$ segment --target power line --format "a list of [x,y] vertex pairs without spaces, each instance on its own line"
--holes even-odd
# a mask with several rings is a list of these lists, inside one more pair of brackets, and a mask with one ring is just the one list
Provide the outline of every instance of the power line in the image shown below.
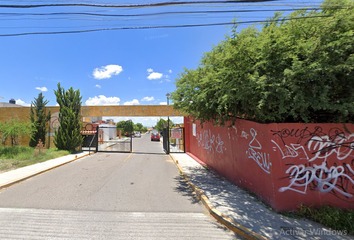
[[178,5],[201,4],[207,4],[230,3],[252,3],[265,2],[269,2],[278,1],[276,0],[222,0],[220,1],[193,1],[171,2],[163,2],[143,4],[96,4],[76,3],[72,3],[68,4],[64,3],[58,4],[42,4],[20,5],[16,4],[8,5],[0,4],[0,8],[29,8],[52,7],[83,7],[116,8],[135,8],[152,7],[169,6]]
[[40,16],[63,15],[85,15],[89,16],[112,17],[128,17],[153,16],[160,15],[183,14],[203,14],[226,13],[238,13],[261,12],[271,12],[275,11],[280,12],[300,10],[309,10],[332,9],[343,9],[344,7],[332,7],[330,8],[308,8],[286,9],[261,9],[239,10],[217,10],[213,11],[209,10],[201,11],[188,11],[166,12],[151,13],[137,14],[103,14],[95,13],[79,12],[75,12],[41,13],[0,13],[0,15],[4,15],[25,16]]
[[232,22],[220,23],[198,24],[184,25],[180,25],[158,26],[153,26],[131,27],[125,27],[103,28],[97,29],[77,30],[69,31],[47,32],[35,32],[7,34],[1,34],[0,37],[20,36],[29,35],[50,35],[59,34],[78,33],[95,32],[99,31],[116,30],[132,30],[151,29],[172,28],[176,28],[199,27],[214,26],[229,25],[240,24],[261,23],[280,22],[284,21],[295,20],[310,18],[324,18],[333,16],[331,15],[323,15],[321,16],[298,17],[283,19],[276,20],[248,21]]

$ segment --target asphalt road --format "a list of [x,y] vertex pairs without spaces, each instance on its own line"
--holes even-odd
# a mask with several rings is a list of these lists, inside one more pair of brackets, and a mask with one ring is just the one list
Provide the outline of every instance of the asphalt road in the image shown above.
[[[160,142],[150,142],[150,135],[145,135],[133,139],[133,153],[122,153],[106,152],[98,153],[52,170],[0,191],[0,238],[21,238],[25,236],[35,239],[60,238],[72,238],[76,233],[80,233],[76,238],[83,239],[86,234],[94,239],[128,239],[141,237],[145,239],[165,238],[188,239],[207,239],[212,239],[215,233],[215,239],[229,239],[235,237],[232,233],[220,226],[206,214],[206,210],[195,197],[190,187],[179,174],[178,170],[169,156],[164,153]],[[32,230],[31,223],[36,230],[33,236]],[[180,227],[179,233],[174,227]]]

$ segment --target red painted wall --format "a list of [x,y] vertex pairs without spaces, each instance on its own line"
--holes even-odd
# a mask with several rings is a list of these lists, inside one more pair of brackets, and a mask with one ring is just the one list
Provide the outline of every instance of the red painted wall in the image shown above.
[[294,210],[300,203],[317,206],[330,205],[342,208],[349,208],[354,209],[354,124],[291,124],[287,123],[277,124],[263,124],[239,119],[232,128],[222,127],[215,127],[210,123],[204,123],[202,128],[198,122],[193,123],[190,118],[185,118],[186,142],[186,150],[214,169],[233,183],[243,188],[247,188],[258,195],[275,209],[279,211],[286,210]]

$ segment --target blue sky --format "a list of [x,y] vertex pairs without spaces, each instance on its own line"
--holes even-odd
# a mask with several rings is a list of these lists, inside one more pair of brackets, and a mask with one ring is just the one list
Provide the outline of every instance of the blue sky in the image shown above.
[[[56,101],[53,90],[57,88],[58,81],[66,89],[71,88],[80,89],[83,105],[155,105],[166,104],[166,94],[175,90],[174,82],[183,68],[196,68],[203,54],[211,50],[212,46],[223,40],[230,30],[227,25],[219,26],[174,28],[111,30],[82,33],[54,34],[47,35],[43,34],[16,36],[0,36],[0,92],[1,102],[7,102],[13,97],[19,104],[28,106],[41,91],[49,102],[47,106],[56,106]],[[0,35],[28,33],[69,31],[108,28],[129,27],[164,26],[191,24],[226,23],[237,17],[239,21],[256,21],[263,20],[273,15],[272,11],[236,13],[184,13],[166,14],[166,12],[255,10],[289,9],[306,6],[317,6],[321,1],[308,1],[295,0],[291,1],[276,1],[263,3],[245,4],[236,3],[228,4],[208,4],[139,8],[56,7],[46,7],[22,9],[0,7]],[[98,0],[94,1],[79,1],[74,3],[107,4],[148,4],[162,1],[140,1],[130,2]],[[16,1],[16,4],[28,5],[50,3],[73,3],[73,1]],[[155,125],[158,118],[130,118],[148,127]],[[91,13],[105,15],[126,15],[124,16],[89,16],[76,13]],[[14,4],[14,1],[0,1],[1,5]],[[138,14],[158,14],[145,16],[126,16]],[[239,29],[246,28],[248,24],[241,24]],[[180,122],[181,118],[176,118],[174,122]],[[115,118],[116,121],[128,118]]]

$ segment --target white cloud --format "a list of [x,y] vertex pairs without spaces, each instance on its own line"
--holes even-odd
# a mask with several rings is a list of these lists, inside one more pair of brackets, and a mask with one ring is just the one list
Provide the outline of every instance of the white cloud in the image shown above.
[[94,87],[101,88],[101,86],[97,84],[98,85],[94,85],[96,86]]
[[16,102],[16,104],[28,107],[32,105],[28,103],[26,103],[20,99],[17,99]]
[[172,70],[168,70],[169,73],[172,73]]
[[59,106],[59,104],[57,102],[55,106]]
[[152,80],[159,79],[163,77],[163,74],[161,73],[156,72],[152,72],[147,78],[147,79]]
[[111,78],[113,74],[114,75],[118,75],[121,71],[122,73],[123,69],[121,66],[117,65],[106,65],[108,66],[103,66],[100,68],[98,68],[94,69],[93,74],[94,78],[97,79],[102,79]]
[[167,105],[167,102],[161,102],[158,104],[163,105]]
[[49,90],[45,87],[36,87],[36,89],[41,91],[44,92],[48,91]]
[[120,99],[121,98],[115,97],[107,97],[103,95],[99,95],[98,97],[96,96],[92,98],[91,97],[87,100],[86,100],[85,104],[88,105],[119,105]]
[[154,99],[153,95],[152,97],[146,97],[148,96],[144,97],[141,101],[153,101]]
[[125,102],[124,105],[139,105],[140,104],[138,100],[137,99],[133,99],[135,100]]
[[148,74],[149,73],[152,73],[154,71],[152,70],[154,69],[151,68],[147,69]]

